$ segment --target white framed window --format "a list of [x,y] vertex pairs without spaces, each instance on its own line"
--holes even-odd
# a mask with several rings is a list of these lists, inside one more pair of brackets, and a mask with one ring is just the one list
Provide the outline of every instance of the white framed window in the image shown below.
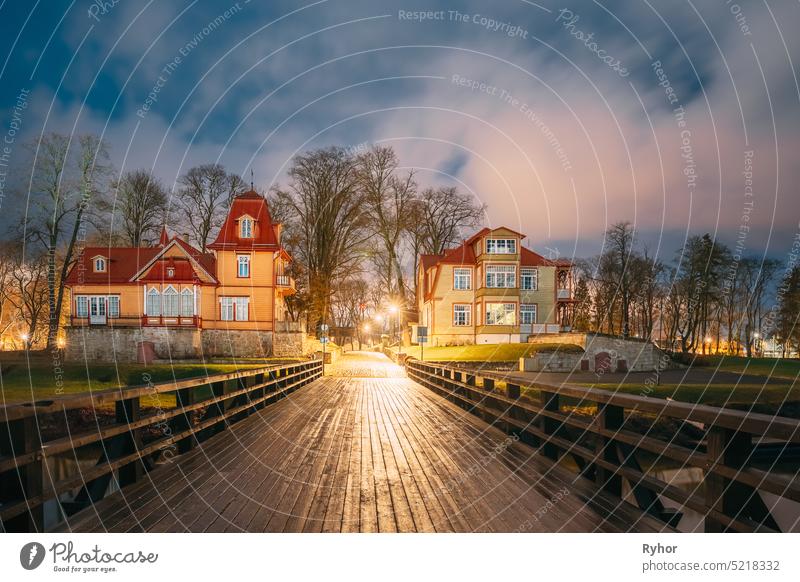
[[175,269],[172,267],[168,267],[167,270],[167,276],[168,278],[172,278],[174,277]]
[[516,265],[486,265],[486,287],[491,288],[514,288],[516,285]]
[[253,223],[252,219],[248,218],[242,218],[240,225],[240,238],[253,238]]
[[194,294],[191,289],[185,288],[181,293],[181,316],[186,317],[190,317],[194,315]]
[[516,239],[486,239],[486,252],[489,254],[516,254]]
[[537,304],[520,304],[520,323],[524,325],[532,325],[537,323]]
[[220,319],[223,321],[234,321],[234,306],[233,297],[221,297],[220,302]]
[[520,288],[524,290],[538,290],[538,269],[534,268],[522,268],[520,274]]
[[236,297],[234,302],[235,304],[235,321],[248,321],[249,317],[249,298],[245,297]]
[[107,263],[105,257],[95,257],[94,262],[94,272],[105,272]]
[[465,304],[455,304],[453,307],[453,326],[467,326],[471,325],[471,305]]
[[220,319],[223,321],[249,321],[249,297],[220,297],[221,312]]
[[162,315],[164,316],[175,317],[179,315],[179,298],[178,293],[171,285],[163,291],[162,298]]
[[113,295],[108,297],[108,318],[120,318],[120,296]]
[[242,278],[246,278],[250,276],[250,255],[237,255],[237,276]]
[[151,316],[161,316],[161,299],[159,291],[154,288],[148,291],[146,301],[146,315]]
[[485,325],[515,325],[516,317],[516,307],[514,303],[486,303],[486,310]]
[[471,280],[472,270],[469,268],[454,268],[453,271],[453,288],[456,290],[470,290],[472,287]]
[[85,296],[76,296],[76,317],[88,317],[89,314],[88,309],[88,298]]

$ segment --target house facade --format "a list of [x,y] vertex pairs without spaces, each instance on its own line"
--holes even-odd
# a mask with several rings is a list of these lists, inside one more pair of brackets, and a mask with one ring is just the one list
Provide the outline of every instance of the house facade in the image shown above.
[[521,245],[525,235],[504,227],[480,230],[459,246],[440,255],[421,255],[417,276],[419,325],[428,327],[429,345],[448,345],[525,342],[531,335],[569,330],[573,309],[573,278],[571,262],[564,260],[550,260]]
[[178,236],[169,236],[165,228],[157,245],[150,247],[90,247],[83,249],[66,280],[69,317],[66,337],[68,357],[128,361],[139,357],[142,342],[153,344],[158,358],[210,357],[222,355],[263,356],[272,353],[273,333],[280,322],[286,320],[285,298],[295,292],[294,282],[286,271],[292,259],[280,243],[281,226],[272,222],[266,200],[253,190],[235,197],[217,237],[204,253]]

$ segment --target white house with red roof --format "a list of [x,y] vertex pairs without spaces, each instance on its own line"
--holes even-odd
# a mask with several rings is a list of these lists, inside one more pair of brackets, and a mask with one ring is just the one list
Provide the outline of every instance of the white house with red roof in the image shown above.
[[505,227],[484,228],[458,246],[439,255],[422,255],[419,262],[418,279],[418,325],[427,327],[430,345],[438,345],[525,342],[531,335],[569,330],[573,309],[573,286],[572,263],[562,259],[551,260],[521,245],[525,235]]
[[266,199],[254,190],[235,197],[217,237],[204,253],[178,236],[169,236],[165,228],[157,245],[152,247],[88,247],[82,250],[65,283],[68,293],[67,353],[75,357],[127,361],[139,356],[141,342],[151,342],[159,358],[211,357],[221,355],[258,356],[270,355],[276,324],[287,319],[284,298],[295,292],[294,280],[286,274],[291,258],[280,243],[281,225],[273,223]]

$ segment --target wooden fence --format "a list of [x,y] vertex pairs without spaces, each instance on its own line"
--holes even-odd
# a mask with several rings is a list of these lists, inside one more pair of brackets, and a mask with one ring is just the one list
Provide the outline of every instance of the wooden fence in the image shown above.
[[[245,417],[321,376],[323,364],[318,360],[273,367],[266,367],[204,377],[59,397],[49,400],[0,407],[0,518],[3,531],[44,531],[44,505],[48,500],[59,499],[60,509],[69,515],[104,497],[113,478],[120,487],[134,483],[165,458],[189,451],[196,445]],[[93,446],[102,448],[96,465],[65,478],[55,479],[48,467],[47,460],[66,453],[77,459],[79,450]],[[82,411],[95,418],[93,427],[70,435],[70,411]],[[67,427],[66,434],[41,442],[42,424],[58,421]],[[101,423],[95,411],[114,410],[112,423]],[[170,395],[174,396],[175,404],[163,405]]]
[[[555,462],[562,461],[599,487],[620,497],[624,495],[623,480],[630,486],[630,497],[643,510],[675,527],[682,513],[664,508],[662,496],[700,513],[704,518],[706,532],[739,531],[781,531],[760,492],[770,493],[780,498],[800,502],[800,483],[795,474],[779,473],[773,469],[778,462],[785,462],[788,451],[796,452],[800,437],[800,422],[793,419],[603,390],[564,385],[527,384],[490,372],[477,372],[408,359],[405,364],[409,377],[487,421],[539,448],[539,452]],[[704,475],[702,485],[691,490],[679,488],[656,477],[642,468],[639,460],[645,456],[684,468],[699,467]],[[666,418],[679,429],[685,423],[703,435],[692,444],[680,443],[673,437],[657,436],[654,427]],[[757,452],[770,451],[768,460],[757,461]],[[498,386],[500,379],[506,384],[501,391]]]

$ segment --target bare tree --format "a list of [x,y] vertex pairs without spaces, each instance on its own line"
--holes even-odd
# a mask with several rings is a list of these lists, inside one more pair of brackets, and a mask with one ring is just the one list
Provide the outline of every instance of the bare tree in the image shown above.
[[29,261],[25,261],[20,254],[19,261],[11,273],[10,277],[13,287],[10,303],[14,306],[18,321],[23,324],[23,338],[26,349],[39,343],[44,328],[46,329],[48,306],[48,262],[46,256],[41,255]]
[[36,153],[32,173],[32,187],[33,211],[29,218],[27,235],[44,246],[47,258],[47,278],[49,313],[47,348],[52,348],[56,342],[60,323],[65,289],[63,282],[76,259],[76,246],[79,240],[85,237],[87,210],[90,203],[105,191],[111,169],[105,144],[97,137],[92,135],[79,136],[77,150],[71,157],[71,138],[52,132],[29,146]]
[[436,189],[427,189],[421,194],[422,206],[420,210],[421,230],[423,245],[423,251],[428,254],[440,254],[446,249],[460,242],[462,234],[465,229],[472,228],[480,224],[483,220],[486,208],[484,204],[477,204],[468,196],[460,194],[455,187],[441,187]]
[[205,253],[213,232],[221,226],[233,198],[245,191],[246,185],[240,176],[228,173],[221,164],[205,164],[192,168],[179,179],[178,203],[179,209],[192,241]]
[[314,325],[326,320],[329,313],[334,280],[359,272],[365,243],[369,235],[363,199],[358,186],[357,162],[343,149],[334,147],[305,153],[294,158],[289,173],[290,182],[288,190],[276,192],[277,206],[292,209],[286,215],[288,219],[285,225],[289,235],[297,241],[296,255],[305,267],[308,280],[308,307],[311,320]]
[[157,238],[161,226],[167,222],[168,202],[168,194],[161,181],[150,172],[141,169],[127,172],[115,184],[117,193],[115,203],[120,219],[122,232],[126,243],[132,246],[141,246],[148,237]]
[[358,181],[371,227],[377,239],[373,256],[373,263],[376,267],[389,295],[404,303],[406,298],[406,289],[400,255],[402,239],[410,224],[411,210],[415,200],[416,188],[412,171],[401,175],[398,171],[398,161],[393,148],[376,146],[357,157]]

